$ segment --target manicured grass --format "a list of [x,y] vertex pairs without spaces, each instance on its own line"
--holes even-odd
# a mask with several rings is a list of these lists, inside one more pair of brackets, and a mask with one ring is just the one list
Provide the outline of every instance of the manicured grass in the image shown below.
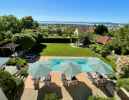
[[40,55],[49,56],[68,56],[79,57],[94,56],[95,56],[95,53],[89,49],[87,48],[78,48],[72,47],[68,44],[58,44],[52,43],[54,44],[45,44],[47,45],[46,49],[43,50],[40,54]]

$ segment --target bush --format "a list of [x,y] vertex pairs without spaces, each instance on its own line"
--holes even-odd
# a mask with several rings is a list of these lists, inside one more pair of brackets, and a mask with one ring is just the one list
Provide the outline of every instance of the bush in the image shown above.
[[16,57],[18,58],[10,58],[8,62],[5,64],[10,65],[17,66],[15,65],[23,66],[27,64],[27,61],[24,59],[20,58]]
[[128,92],[129,90],[129,78],[125,78],[123,79],[119,79],[117,82],[117,87],[120,87],[118,88],[122,87],[126,89]]
[[89,46],[91,47],[90,48],[97,53],[101,54],[101,56],[105,57],[111,53],[110,47],[109,49],[108,46],[99,44],[93,44]]
[[91,96],[87,99],[90,100],[117,100],[114,98],[109,98],[101,97],[97,96],[99,97],[93,96]]
[[100,54],[104,47],[103,45],[99,44],[93,44],[89,46],[91,47],[90,48],[97,53],[99,53]]
[[54,93],[48,93],[50,94],[46,94],[44,99],[42,100],[59,100],[56,94]]
[[120,77],[124,78],[128,78],[129,76],[129,65],[126,65],[122,67],[122,74],[121,72]]
[[21,68],[20,76],[23,77],[27,77],[28,75],[28,68],[23,68],[22,70]]

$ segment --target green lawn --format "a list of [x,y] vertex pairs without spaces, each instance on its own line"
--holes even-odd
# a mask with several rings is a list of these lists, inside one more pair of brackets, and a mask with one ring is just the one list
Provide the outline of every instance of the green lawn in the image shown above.
[[82,57],[91,56],[95,56],[95,53],[90,50],[91,49],[85,48],[76,48],[72,47],[68,44],[58,44],[52,43],[54,44],[46,44],[47,46],[47,48],[43,50],[40,54],[40,55],[49,56],[69,56],[80,57],[78,56]]

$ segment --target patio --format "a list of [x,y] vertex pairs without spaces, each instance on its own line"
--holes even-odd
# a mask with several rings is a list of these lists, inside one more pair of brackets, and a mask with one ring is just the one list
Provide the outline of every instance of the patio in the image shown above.
[[[80,73],[82,74],[77,75],[77,79],[80,81],[81,85],[79,85],[79,87],[75,89],[72,89],[72,87],[69,91],[67,87],[66,89],[63,85],[62,81],[60,80],[61,74],[56,72],[54,72],[50,75],[52,75],[51,83],[55,83],[56,85],[56,86],[60,87],[60,91],[59,95],[61,93],[62,96],[61,97],[62,100],[73,100],[74,97],[75,98],[75,97],[82,98],[82,97],[87,98],[85,97],[87,94],[101,96],[105,96],[106,98],[106,95],[98,88],[90,81],[85,73]],[[37,100],[38,96],[38,90],[35,90],[34,89],[32,78],[32,76],[28,76],[26,80],[25,81],[25,87],[21,100],[26,100],[28,98],[30,100]],[[40,88],[39,90],[42,91],[40,90],[44,91],[44,83],[40,81]],[[75,90],[78,92],[74,92]],[[88,91],[89,89],[89,93]],[[73,92],[71,92],[72,90]],[[83,91],[83,95],[82,93]],[[44,95],[43,93],[42,95]],[[39,100],[41,100],[40,98]],[[82,100],[84,99],[80,99]],[[30,91],[32,92],[29,92]],[[74,99],[75,100],[77,99]]]

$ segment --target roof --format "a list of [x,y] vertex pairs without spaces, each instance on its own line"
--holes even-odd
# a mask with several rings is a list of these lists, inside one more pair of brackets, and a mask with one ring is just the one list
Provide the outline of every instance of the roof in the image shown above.
[[1,45],[0,48],[10,48],[8,49],[12,48],[16,48],[18,45],[19,44],[12,43],[6,43],[8,44]]
[[0,66],[4,65],[9,59],[10,58],[4,57],[0,57]]
[[101,36],[97,38],[96,42],[101,44],[105,44],[104,45],[108,43],[112,40],[111,37],[107,36]]

